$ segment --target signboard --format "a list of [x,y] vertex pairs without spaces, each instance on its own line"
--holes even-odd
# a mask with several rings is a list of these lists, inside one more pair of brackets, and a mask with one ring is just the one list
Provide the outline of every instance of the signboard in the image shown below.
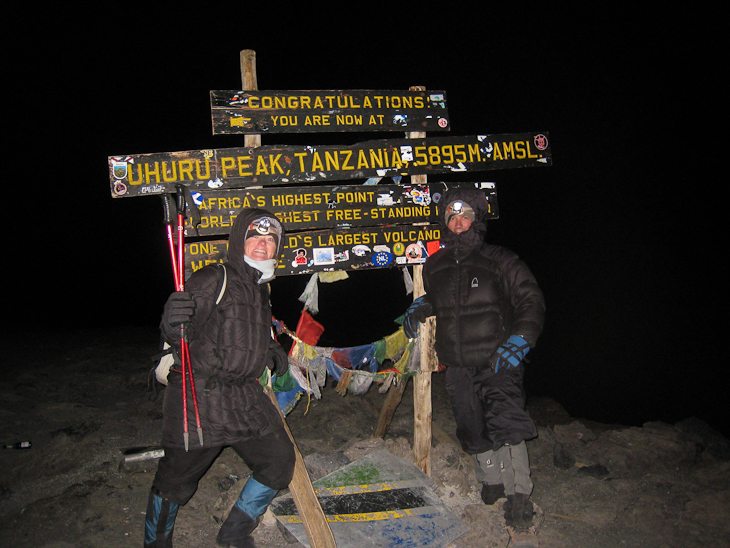
[[440,198],[447,189],[462,186],[476,187],[484,190],[489,204],[488,219],[497,219],[499,214],[496,185],[490,182],[476,183],[451,183],[435,182],[419,185],[399,185],[393,184],[299,187],[217,190],[191,193],[200,215],[200,223],[195,231],[190,218],[186,222],[185,237],[217,235],[228,235],[239,210],[244,207],[255,207],[268,210],[278,218],[287,232],[324,228],[395,224],[436,223],[441,215],[439,205]]
[[222,90],[210,92],[213,135],[231,134],[303,133],[356,131],[360,132],[383,131],[446,131],[450,130],[445,91],[357,90],[317,90],[299,91]]
[[[424,263],[428,257],[440,249],[440,224],[420,225],[374,226],[355,229],[347,228],[338,228],[326,230],[305,231],[285,234],[276,272],[277,276],[308,274],[321,271],[373,269]],[[185,278],[206,265],[224,261],[226,254],[227,239],[203,241],[185,243]]]
[[413,139],[378,140],[348,145],[298,146],[270,146],[201,150],[108,157],[111,193],[113,198],[151,195],[175,192],[175,184],[183,184],[193,190],[201,191],[265,185],[311,184],[332,180],[365,179],[377,177],[468,172],[527,167],[546,167],[552,164],[548,134],[544,132],[520,133]]

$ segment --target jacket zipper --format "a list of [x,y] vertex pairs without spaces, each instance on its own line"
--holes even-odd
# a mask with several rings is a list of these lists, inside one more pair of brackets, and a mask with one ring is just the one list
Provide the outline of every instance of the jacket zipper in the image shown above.
[[459,365],[463,365],[461,346],[461,338],[460,316],[458,312],[461,306],[461,274],[460,259],[458,251],[457,249],[455,255],[456,269],[456,281],[457,285],[456,294],[456,309],[454,309],[456,330],[456,351],[459,361]]

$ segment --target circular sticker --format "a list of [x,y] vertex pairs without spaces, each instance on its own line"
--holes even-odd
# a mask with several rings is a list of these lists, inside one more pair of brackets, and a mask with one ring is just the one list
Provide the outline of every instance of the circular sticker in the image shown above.
[[399,242],[394,244],[393,249],[394,254],[399,255],[403,255],[404,253],[405,247],[403,243]]
[[548,141],[547,137],[543,134],[538,134],[534,136],[534,142],[537,149],[541,151],[545,150],[548,146]]
[[114,194],[120,196],[126,194],[127,190],[127,188],[126,184],[120,181],[115,181],[113,186]]
[[423,255],[421,246],[418,244],[410,244],[406,249],[406,257],[409,262],[417,262],[421,260]]

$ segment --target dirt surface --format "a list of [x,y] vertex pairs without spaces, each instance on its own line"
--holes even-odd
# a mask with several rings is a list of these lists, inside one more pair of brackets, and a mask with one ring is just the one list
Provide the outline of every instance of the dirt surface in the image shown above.
[[[154,330],[132,329],[27,338],[18,336],[4,342],[6,360],[0,385],[0,439],[3,445],[23,440],[32,441],[31,449],[5,449],[0,452],[0,546],[27,547],[141,547],[146,503],[157,460],[135,463],[125,462],[124,450],[159,445],[162,396],[154,397],[147,384],[158,335]],[[639,428],[600,424],[569,417],[558,403],[545,399],[529,401],[531,413],[539,426],[539,437],[528,443],[535,486],[533,497],[537,511],[531,533],[519,538],[505,528],[501,500],[489,507],[481,502],[470,456],[464,454],[453,437],[454,425],[441,374],[433,374],[433,418],[432,481],[440,498],[469,528],[453,545],[461,547],[522,546],[566,547],[663,546],[730,546],[730,443],[699,420],[689,418],[676,424],[648,423]],[[375,449],[384,449],[412,462],[413,401],[411,381],[383,440],[371,437],[385,398],[374,385],[365,396],[339,395],[329,383],[320,400],[302,400],[286,418],[314,481]],[[227,448],[202,480],[195,495],[179,513],[175,531],[176,548],[215,546],[217,530],[248,476],[248,467]],[[254,533],[259,546],[272,547],[297,546],[297,541],[283,531],[269,513]]]

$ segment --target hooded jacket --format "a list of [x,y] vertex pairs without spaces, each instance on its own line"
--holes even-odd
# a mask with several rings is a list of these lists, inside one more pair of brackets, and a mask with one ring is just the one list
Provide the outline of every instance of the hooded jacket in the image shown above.
[[[265,215],[274,219],[274,215],[262,209],[251,208],[241,210],[235,219],[229,238],[226,265],[226,288],[220,303],[214,304],[220,289],[221,271],[216,265],[209,265],[193,273],[186,282],[186,291],[192,294],[196,305],[195,312],[187,331],[205,447],[228,445],[253,437],[266,434],[280,419],[278,412],[258,381],[266,366],[267,351],[272,340],[271,331],[272,321],[268,285],[259,283],[262,273],[244,261],[244,243],[249,223]],[[164,403],[163,446],[183,447],[181,377],[179,373],[170,375]],[[191,448],[198,447],[196,432],[196,419],[188,386],[188,418]],[[176,334],[163,332],[163,336],[176,347],[179,343]]]
[[521,335],[533,348],[543,328],[545,308],[543,295],[533,275],[525,263],[513,252],[503,247],[484,243],[488,202],[483,193],[476,188],[455,188],[446,193],[442,202],[444,208],[454,200],[462,200],[474,208],[475,218],[469,230],[458,235],[447,229],[445,219],[442,220],[442,242],[445,247],[427,259],[423,271],[424,289],[437,317],[435,347],[439,361],[445,366],[483,368],[494,368],[495,350],[511,335]]

